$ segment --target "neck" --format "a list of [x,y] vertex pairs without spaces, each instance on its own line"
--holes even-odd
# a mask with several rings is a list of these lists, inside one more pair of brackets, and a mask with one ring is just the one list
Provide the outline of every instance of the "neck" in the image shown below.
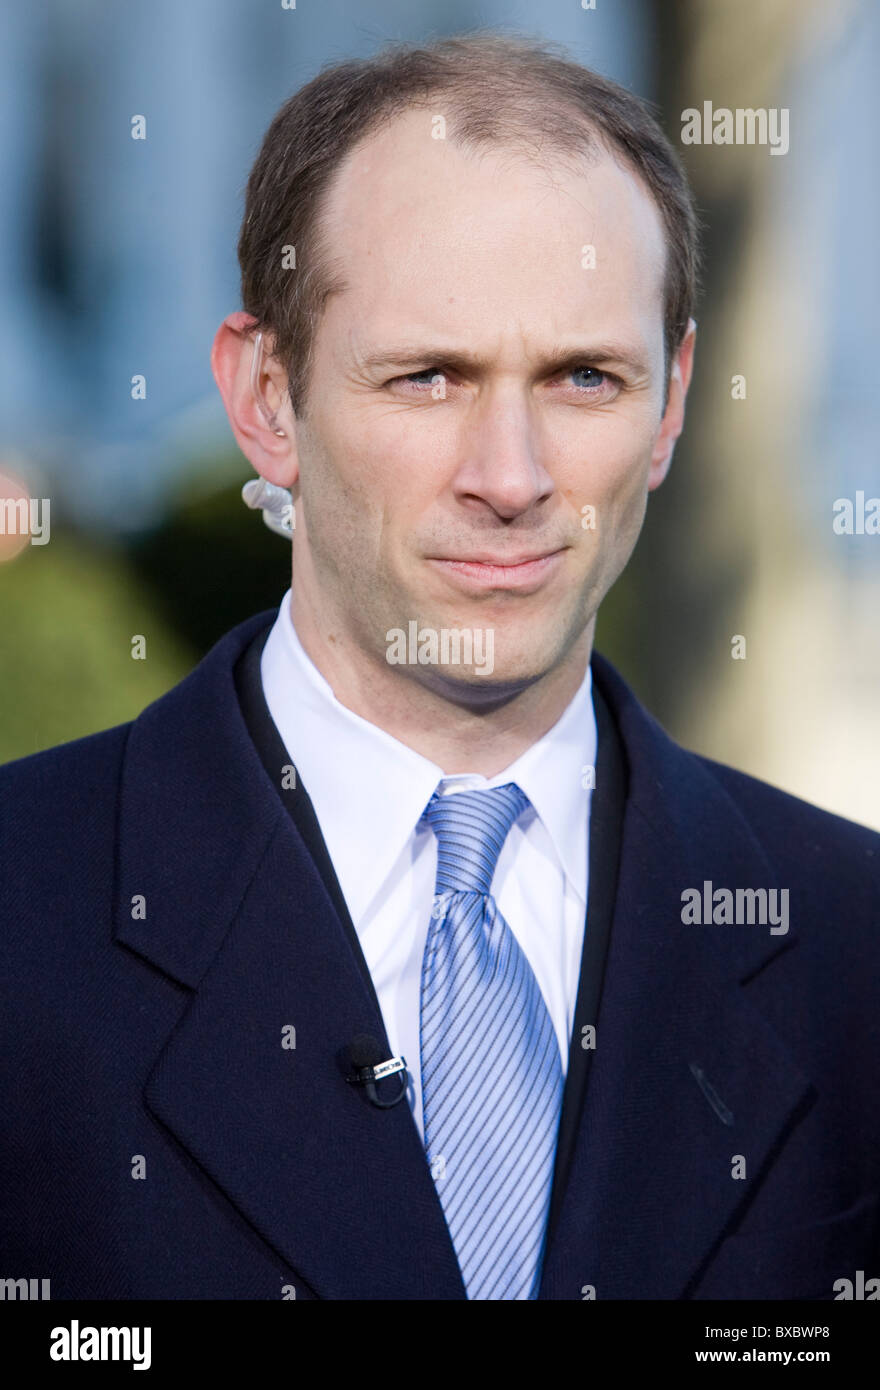
[[592,649],[595,616],[563,659],[553,669],[528,684],[512,684],[493,705],[469,705],[424,683],[424,671],[390,666],[372,658],[352,640],[336,630],[328,641],[305,605],[298,601],[294,590],[290,614],[301,646],[342,705],[439,766],[446,775],[472,773],[491,777],[504,770],[553,727],[575,695],[584,678]]

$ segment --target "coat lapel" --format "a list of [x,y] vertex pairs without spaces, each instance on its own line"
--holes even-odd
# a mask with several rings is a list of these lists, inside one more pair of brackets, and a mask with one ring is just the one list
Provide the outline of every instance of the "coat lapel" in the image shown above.
[[[596,1048],[558,1227],[545,1261],[540,1298],[611,1298],[671,1299],[689,1296],[738,1211],[746,1205],[791,1128],[815,1100],[814,1089],[749,1000],[748,981],[778,953],[796,947],[795,931],[772,937],[767,926],[683,925],[681,893],[710,879],[718,887],[777,887],[762,850],[733,802],[704,765],[671,741],[606,662],[594,656],[594,673],[618,722],[629,767],[629,792],[623,824],[619,881],[597,1025]],[[747,1179],[734,1179],[732,1167],[736,1154],[745,1158]]]
[[[235,695],[232,672],[237,657],[270,615],[263,614],[227,634],[190,677],[137,719],[129,738],[121,791],[117,939],[187,988],[178,1023],[161,1048],[144,1090],[148,1108],[274,1251],[314,1295],[336,1299],[465,1298],[458,1267],[421,1143],[407,1104],[380,1111],[346,1081],[348,1044],[357,1033],[371,1033],[387,1044],[382,1019],[318,873],[247,735]],[[146,917],[132,917],[132,900],[144,898]]]

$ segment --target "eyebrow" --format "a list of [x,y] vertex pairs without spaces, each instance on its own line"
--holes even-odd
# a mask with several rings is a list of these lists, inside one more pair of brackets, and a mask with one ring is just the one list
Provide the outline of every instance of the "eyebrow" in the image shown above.
[[[487,364],[485,358],[456,349],[430,344],[421,346],[411,343],[378,349],[358,358],[358,365],[363,369],[394,368],[414,370],[440,364],[463,373],[484,370]],[[603,342],[562,349],[541,360],[536,366],[539,375],[554,375],[564,370],[584,365],[622,368],[640,376],[649,374],[649,368],[638,351],[623,343]]]

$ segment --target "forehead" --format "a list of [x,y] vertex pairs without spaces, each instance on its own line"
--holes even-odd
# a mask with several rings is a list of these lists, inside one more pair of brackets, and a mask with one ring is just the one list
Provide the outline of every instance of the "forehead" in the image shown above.
[[650,341],[662,330],[663,282],[666,257],[663,223],[652,197],[636,175],[597,144],[582,159],[545,153],[539,164],[515,146],[488,146],[474,152],[432,135],[443,102],[438,97],[435,110],[409,110],[363,140],[346,157],[331,183],[322,218],[329,253],[340,265],[347,288],[329,304],[355,326],[394,324],[404,317],[417,326],[475,333],[517,322],[558,334],[593,329],[618,333],[626,327]]

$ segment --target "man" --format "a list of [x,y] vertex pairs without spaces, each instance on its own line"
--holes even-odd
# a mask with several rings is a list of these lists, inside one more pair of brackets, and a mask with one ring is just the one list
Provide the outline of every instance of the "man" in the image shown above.
[[674,745],[592,646],[597,608],[627,561],[681,430],[694,353],[695,216],[678,159],[638,99],[549,50],[486,36],[391,52],[324,72],[277,113],[251,175],[240,246],[244,307],[220,327],[211,360],[237,441],[263,480],[293,495],[293,584],[282,605],[230,632],[184,682],[129,724],[2,770],[4,907],[8,1000],[4,1013],[3,1245],[10,1270],[51,1279],[53,1297],[412,1299],[834,1298],[834,1281],[879,1273],[878,836]]

